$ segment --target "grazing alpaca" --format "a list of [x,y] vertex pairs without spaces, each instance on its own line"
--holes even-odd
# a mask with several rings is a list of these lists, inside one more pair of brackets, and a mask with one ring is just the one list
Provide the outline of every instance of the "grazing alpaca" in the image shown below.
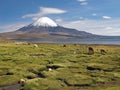
[[66,44],[64,44],[63,47],[66,47]]
[[36,44],[34,44],[34,47],[38,48],[38,45]]
[[24,79],[20,79],[19,83],[21,84],[19,85],[24,85],[25,84],[25,80]]
[[101,49],[100,52],[103,56],[104,55],[107,53],[104,49]]
[[94,54],[94,49],[91,47],[89,47],[88,50],[88,54],[90,55]]
[[52,71],[52,68],[48,68],[48,71]]

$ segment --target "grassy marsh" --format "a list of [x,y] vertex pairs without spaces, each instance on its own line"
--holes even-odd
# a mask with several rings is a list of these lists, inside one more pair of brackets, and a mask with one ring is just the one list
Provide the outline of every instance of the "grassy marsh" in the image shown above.
[[[114,45],[82,45],[66,44],[66,47],[63,47],[63,44],[38,44],[37,43],[38,47],[34,47],[34,42],[29,45],[22,45],[24,44],[17,45],[13,42],[1,42],[0,45],[0,87],[15,84],[22,78],[26,80],[25,85],[20,89],[25,90],[85,90],[119,90],[120,88],[120,46]],[[96,52],[92,55],[88,55],[88,47],[92,47],[95,51]],[[100,49],[104,49],[107,53],[104,55],[100,54]],[[111,84],[111,82],[113,82],[116,84]]]

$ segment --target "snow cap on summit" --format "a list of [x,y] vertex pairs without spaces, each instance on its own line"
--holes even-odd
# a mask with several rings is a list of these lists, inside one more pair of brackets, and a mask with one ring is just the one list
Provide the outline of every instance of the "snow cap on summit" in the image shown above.
[[33,23],[32,25],[35,26],[40,27],[38,26],[49,27],[57,27],[58,25],[51,19],[47,17],[42,17],[40,18]]

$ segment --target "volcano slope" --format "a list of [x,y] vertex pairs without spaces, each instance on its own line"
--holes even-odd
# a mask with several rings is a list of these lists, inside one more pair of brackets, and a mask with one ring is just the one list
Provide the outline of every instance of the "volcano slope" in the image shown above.
[[[114,45],[86,45],[66,44],[67,45],[59,44],[38,44],[37,43],[38,47],[34,47],[35,43],[28,43],[8,42],[3,42],[1,43],[0,44],[0,87],[5,86],[16,84],[17,84],[20,79],[24,79],[26,80],[25,84],[20,88],[23,90],[85,90],[96,90],[97,87],[97,90],[120,90],[120,46]],[[92,47],[93,48],[95,52],[93,55],[89,55],[88,52],[88,47]],[[106,52],[103,56],[100,52],[100,49],[104,49],[107,53]]]
[[49,38],[54,39],[58,39],[73,38],[86,38],[93,37],[97,37],[100,35],[95,35],[87,32],[78,30],[76,29],[68,28],[61,26],[56,23],[51,19],[47,17],[42,17],[40,18],[34,22],[19,29],[15,31],[10,32],[0,33],[0,37],[1,37],[14,40],[24,39],[22,40],[31,39],[51,39]]

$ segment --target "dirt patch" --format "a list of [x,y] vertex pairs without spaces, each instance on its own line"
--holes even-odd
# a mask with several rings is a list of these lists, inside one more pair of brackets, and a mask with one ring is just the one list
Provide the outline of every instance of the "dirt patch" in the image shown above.
[[0,90],[19,90],[21,86],[20,84],[13,84],[15,85],[3,86],[5,87],[0,87]]
[[79,87],[78,86],[79,90],[93,90],[95,88],[101,88],[102,89],[116,86],[120,86],[120,81],[110,81],[112,82],[103,83],[105,84],[101,83],[96,86],[87,86],[83,87]]
[[29,56],[47,56],[44,54],[29,54]]

